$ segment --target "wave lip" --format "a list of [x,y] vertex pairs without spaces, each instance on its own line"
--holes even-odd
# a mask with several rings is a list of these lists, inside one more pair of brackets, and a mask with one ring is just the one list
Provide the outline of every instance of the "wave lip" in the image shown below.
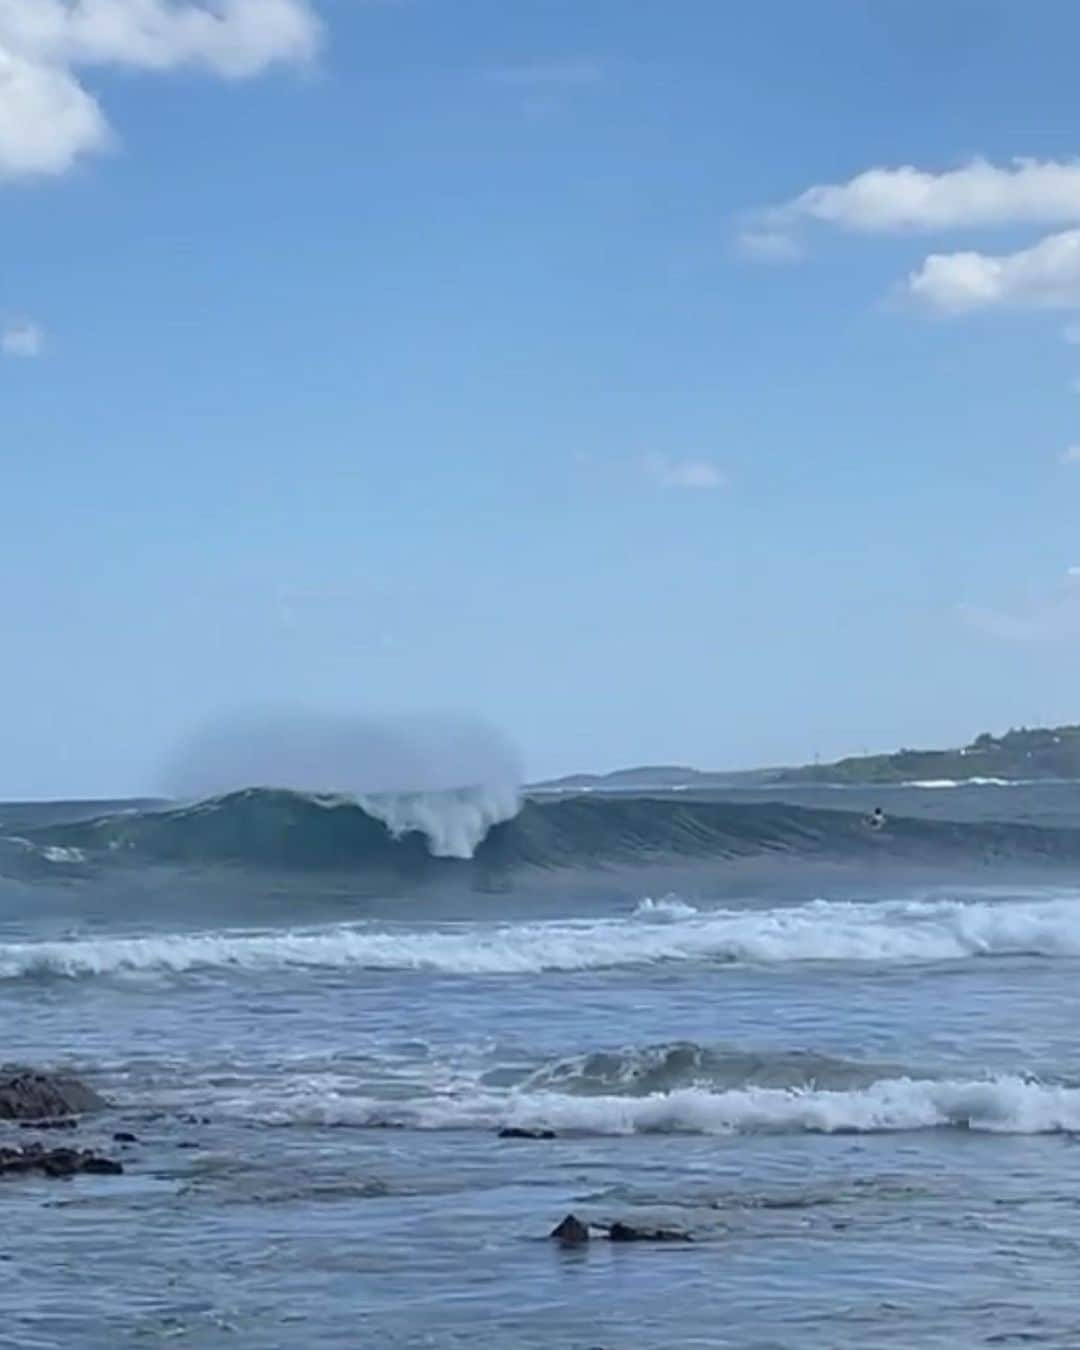
[[334,969],[349,968],[395,971],[433,971],[451,975],[524,975],[682,962],[776,964],[800,962],[925,963],[1023,955],[1052,959],[1080,957],[1080,902],[1064,899],[1026,902],[938,901],[869,903],[816,901],[787,909],[702,911],[658,923],[652,915],[614,919],[523,923],[474,923],[426,929],[349,924],[281,931],[232,931],[0,944],[0,980],[40,976],[87,977],[149,972],[172,974],[201,970]]
[[470,859],[491,828],[515,817],[522,806],[518,790],[510,785],[445,791],[366,795],[357,796],[354,801],[364,812],[385,824],[393,839],[398,840],[410,833],[421,833],[428,839],[431,855],[436,858]]

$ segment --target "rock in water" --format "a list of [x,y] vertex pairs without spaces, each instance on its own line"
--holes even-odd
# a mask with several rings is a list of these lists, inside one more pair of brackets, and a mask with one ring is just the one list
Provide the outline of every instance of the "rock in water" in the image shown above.
[[108,1105],[98,1094],[75,1079],[64,1075],[43,1073],[24,1068],[8,1066],[0,1069],[0,1120],[33,1121],[55,1120],[103,1109]]
[[37,1172],[52,1178],[69,1178],[80,1173],[103,1175],[123,1174],[123,1166],[119,1162],[85,1151],[68,1148],[45,1149],[41,1144],[33,1144],[19,1149],[0,1148],[0,1176]]
[[505,1127],[500,1129],[498,1137],[504,1139],[552,1140],[557,1137],[555,1131],[549,1129],[516,1127]]
[[571,1214],[565,1217],[555,1229],[551,1232],[550,1236],[565,1246],[575,1246],[582,1245],[588,1242],[590,1237],[588,1226]]
[[611,1225],[608,1234],[609,1239],[614,1242],[648,1241],[653,1242],[693,1242],[692,1236],[680,1230],[642,1227],[617,1221]]

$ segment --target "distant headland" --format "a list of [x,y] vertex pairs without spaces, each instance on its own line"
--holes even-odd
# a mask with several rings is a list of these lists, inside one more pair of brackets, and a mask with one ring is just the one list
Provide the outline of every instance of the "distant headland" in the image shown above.
[[860,785],[989,780],[1080,779],[1080,724],[1049,728],[1018,728],[997,736],[985,731],[964,747],[948,749],[901,749],[892,753],[848,757],[829,763],[734,772],[710,772],[682,766],[640,766],[602,775],[577,774],[535,785],[537,789],[552,791],[613,790],[689,787],[703,788],[744,787],[793,784]]

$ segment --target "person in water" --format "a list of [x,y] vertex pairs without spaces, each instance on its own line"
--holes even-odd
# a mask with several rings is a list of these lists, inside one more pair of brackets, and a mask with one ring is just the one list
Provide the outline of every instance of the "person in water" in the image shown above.
[[882,829],[886,822],[886,818],[882,808],[876,806],[866,821],[867,826],[872,830],[878,831]]

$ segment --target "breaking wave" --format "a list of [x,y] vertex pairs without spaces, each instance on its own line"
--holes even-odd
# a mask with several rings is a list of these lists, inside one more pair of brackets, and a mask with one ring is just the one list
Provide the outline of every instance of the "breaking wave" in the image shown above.
[[1005,1134],[1044,1134],[1080,1131],[1080,1089],[1028,1080],[1015,1075],[983,1079],[884,1078],[852,1089],[753,1086],[717,1091],[697,1085],[635,1098],[622,1095],[581,1096],[526,1089],[501,1093],[480,1090],[395,1104],[328,1091],[302,1090],[279,1098],[261,1110],[251,1103],[242,1109],[271,1124],[390,1126],[435,1130],[543,1129],[582,1135],[687,1134],[708,1135],[818,1133],[887,1133],[950,1128]]
[[789,1089],[818,1088],[846,1090],[870,1085],[885,1076],[900,1077],[904,1072],[894,1067],[857,1062],[802,1051],[780,1052],[757,1052],[686,1042],[592,1052],[555,1061],[533,1072],[520,1086],[521,1093],[551,1092],[587,1096],[645,1096],[687,1088],[729,1089],[746,1086]]
[[306,869],[331,868],[416,881],[463,862],[486,877],[519,870],[659,866],[680,860],[749,858],[762,855],[843,860],[862,857],[1080,861],[1080,830],[998,822],[894,818],[884,830],[873,830],[853,811],[801,807],[777,801],[738,802],[669,796],[648,797],[587,795],[520,799],[516,790],[508,787],[342,797],[310,795],[281,790],[250,789],[188,806],[141,809],[18,831],[21,840],[39,849],[82,851],[92,865],[123,860]]
[[473,923],[433,928],[356,924],[269,931],[232,930],[178,935],[77,938],[71,940],[0,944],[0,980],[52,975],[71,978],[139,973],[302,968],[440,972],[450,975],[510,975],[591,970],[676,962],[777,964],[795,962],[930,963],[1023,955],[1051,958],[1080,957],[1080,902],[1064,899],[1018,903],[939,901],[862,903],[819,901],[797,906],[764,910],[702,910],[659,923],[650,915],[609,919],[518,923]]

